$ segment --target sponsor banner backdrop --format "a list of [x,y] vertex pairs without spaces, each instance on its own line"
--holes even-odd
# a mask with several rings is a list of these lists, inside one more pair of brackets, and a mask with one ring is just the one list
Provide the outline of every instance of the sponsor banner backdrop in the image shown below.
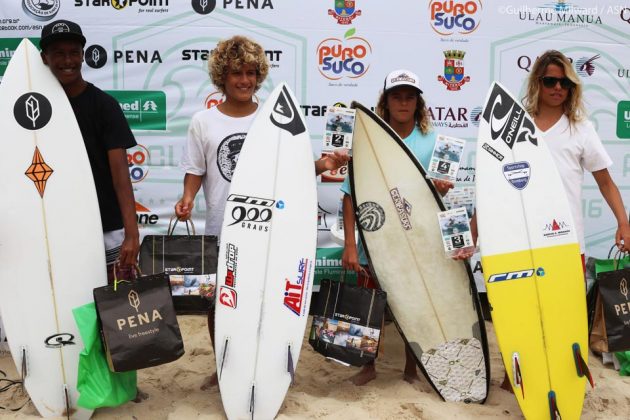
[[[209,81],[206,57],[219,40],[240,33],[257,40],[264,48],[270,64],[270,75],[257,94],[257,101],[264,101],[275,85],[284,80],[292,87],[305,115],[316,159],[320,155],[326,108],[339,101],[349,105],[354,100],[374,107],[387,73],[396,68],[407,68],[418,74],[432,118],[433,129],[439,133],[467,140],[459,176],[461,186],[474,185],[474,154],[480,108],[491,80],[498,80],[518,96],[523,97],[525,83],[536,57],[549,48],[559,49],[570,57],[583,83],[588,112],[614,162],[611,172],[627,205],[630,201],[630,54],[630,1],[570,1],[484,2],[480,0],[401,0],[395,4],[374,0],[337,1],[331,0],[300,2],[288,0],[3,0],[0,4],[0,79],[20,39],[26,36],[37,42],[42,26],[54,19],[68,19],[80,23],[86,36],[84,78],[112,94],[119,102],[140,145],[128,152],[129,168],[136,196],[138,221],[144,234],[163,234],[182,190],[183,174],[178,166],[183,150],[188,124],[193,113],[221,102],[222,96]],[[585,177],[583,206],[588,256],[604,257],[613,243],[616,222],[589,173]],[[319,177],[319,237],[318,267],[330,271],[331,265],[321,266],[321,257],[331,250],[340,262],[341,255],[329,229],[336,221],[343,171]],[[200,193],[193,214],[198,233],[203,231],[205,205]],[[396,20],[384,19],[394,13]]]

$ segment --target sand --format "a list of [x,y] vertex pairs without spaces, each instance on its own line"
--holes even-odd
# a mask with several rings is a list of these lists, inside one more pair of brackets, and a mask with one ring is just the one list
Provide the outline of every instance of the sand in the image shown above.
[[[386,325],[384,354],[377,360],[377,379],[360,388],[353,385],[347,379],[359,370],[328,361],[310,348],[305,338],[296,374],[296,384],[290,388],[277,419],[452,419],[523,418],[513,394],[499,388],[504,372],[491,324],[487,322],[491,355],[491,386],[488,399],[484,405],[443,402],[424,378],[410,385],[401,378],[404,364],[404,349],[402,340],[393,324]],[[207,332],[205,317],[192,315],[178,317],[185,342],[186,354],[174,363],[139,371],[139,387],[149,394],[149,398],[141,403],[130,402],[118,407],[96,410],[92,419],[136,419],[140,420],[179,419],[225,419],[217,387],[204,391],[199,389],[204,379],[214,368],[214,357]],[[582,419],[630,419],[630,377],[622,377],[608,365],[602,365],[601,360],[591,354],[589,362],[596,384],[595,389],[587,389]],[[29,403],[16,413],[0,409],[0,419],[28,419],[39,418],[33,404]],[[27,398],[21,390],[15,389],[0,394],[0,406],[19,407]],[[0,370],[5,371],[9,378],[18,378],[11,358],[5,353],[0,355]]]

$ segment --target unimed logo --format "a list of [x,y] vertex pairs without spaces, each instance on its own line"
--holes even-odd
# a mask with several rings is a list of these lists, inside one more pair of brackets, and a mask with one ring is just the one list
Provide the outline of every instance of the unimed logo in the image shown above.
[[106,91],[118,101],[125,116],[131,128],[135,130],[166,130],[166,98],[164,92],[160,91]]
[[621,101],[618,103],[617,114],[617,129],[616,133],[618,138],[625,139],[630,139],[630,101]]

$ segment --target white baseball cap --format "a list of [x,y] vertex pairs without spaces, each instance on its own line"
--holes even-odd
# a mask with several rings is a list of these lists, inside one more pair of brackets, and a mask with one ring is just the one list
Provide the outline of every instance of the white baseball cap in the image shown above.
[[386,92],[394,88],[401,86],[410,86],[415,88],[422,94],[422,90],[420,89],[418,76],[414,73],[408,70],[404,69],[399,69],[393,71],[389,73],[385,79],[384,86],[384,91]]

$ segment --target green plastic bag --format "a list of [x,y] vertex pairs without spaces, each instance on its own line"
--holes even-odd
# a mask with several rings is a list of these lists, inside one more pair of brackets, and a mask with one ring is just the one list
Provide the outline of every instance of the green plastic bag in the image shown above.
[[115,407],[135,398],[137,391],[137,371],[116,373],[109,370],[106,358],[101,341],[95,304],[93,302],[74,309],[73,314],[85,347],[80,354],[78,371],[77,388],[80,394],[77,404],[81,407],[88,409],[95,409],[101,407]]
[[[620,259],[610,258],[613,250],[611,247],[611,252],[609,252],[609,258],[607,259],[596,260],[595,265],[596,276],[601,273],[612,271],[630,266],[630,255],[625,255],[625,257]],[[630,351],[625,351],[623,352],[616,352],[614,353],[620,363],[620,367],[619,374],[622,376],[630,376]],[[621,255],[617,255],[618,258]]]

